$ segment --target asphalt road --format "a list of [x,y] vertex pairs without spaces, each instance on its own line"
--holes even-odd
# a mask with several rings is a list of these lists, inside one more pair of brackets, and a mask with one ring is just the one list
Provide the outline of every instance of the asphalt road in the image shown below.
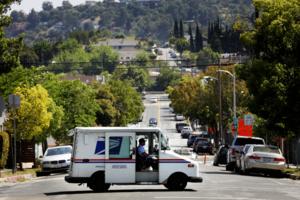
[[[84,185],[80,186],[66,183],[63,179],[65,175],[61,174],[52,175],[47,177],[40,177],[28,182],[21,183],[13,186],[0,186],[0,200],[87,200],[94,199],[117,200],[136,200],[164,199],[168,200],[173,199],[188,199],[227,200],[291,200],[300,199],[300,181],[296,181],[284,178],[277,178],[267,177],[260,175],[254,175],[244,176],[225,171],[225,166],[215,167],[208,163],[205,165],[200,163],[200,171],[204,181],[203,183],[189,183],[185,191],[177,192],[171,192],[160,185],[132,185],[124,186],[116,185],[112,186],[108,192],[104,193],[94,193]],[[144,115],[144,120],[139,126],[147,125],[150,117],[156,117],[159,121],[158,125],[167,133],[170,138],[170,142],[173,148],[184,147],[187,140],[181,140],[178,133],[175,133],[174,125],[175,125],[174,117],[169,111],[168,107],[169,103],[164,95],[152,94],[154,95],[147,95],[145,101],[146,109]],[[154,96],[159,98],[159,103],[150,103],[147,99]]]

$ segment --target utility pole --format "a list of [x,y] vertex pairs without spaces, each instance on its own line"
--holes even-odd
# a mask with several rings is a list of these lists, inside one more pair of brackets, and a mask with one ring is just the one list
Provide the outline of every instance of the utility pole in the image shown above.
[[[219,91],[218,89],[219,95],[219,135],[218,139],[221,139],[222,144],[224,143],[223,138],[223,125],[222,121],[223,123],[222,108],[222,90],[221,77],[221,73],[222,72],[218,71],[218,85]],[[219,58],[219,70],[221,70],[221,61]],[[219,143],[219,141],[216,142]]]
[[13,174],[16,173],[17,169],[17,157],[16,142],[17,138],[16,129],[16,109],[20,107],[20,97],[16,95],[12,94],[10,94],[9,97],[9,105],[12,110],[13,116],[13,149],[13,163],[12,172]]

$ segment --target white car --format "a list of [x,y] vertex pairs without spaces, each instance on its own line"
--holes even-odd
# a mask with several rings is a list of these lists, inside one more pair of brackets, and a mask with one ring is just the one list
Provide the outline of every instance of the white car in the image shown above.
[[285,159],[282,154],[279,148],[275,146],[263,145],[245,145],[245,146],[241,154],[241,172],[244,173],[248,173],[249,171],[266,172],[277,172],[279,175],[281,172],[281,170],[285,169],[286,165]]
[[176,114],[175,119],[177,121],[183,121],[185,119],[183,115],[179,114]]
[[191,127],[187,126],[184,126],[181,130],[181,137],[184,138],[188,138],[190,134],[192,134],[193,131]]
[[150,98],[150,102],[153,103],[157,103],[158,101],[159,100],[155,97],[151,97],[153,98]]
[[69,168],[71,161],[72,146],[66,145],[68,146],[63,146],[51,147],[47,149],[41,161],[42,167],[42,172],[50,174],[52,172],[56,172],[67,171]]

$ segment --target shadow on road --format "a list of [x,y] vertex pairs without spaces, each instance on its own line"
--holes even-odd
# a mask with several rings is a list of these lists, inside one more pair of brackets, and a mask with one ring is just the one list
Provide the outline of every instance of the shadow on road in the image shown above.
[[170,114],[172,115],[163,115],[160,117],[167,118],[173,118],[174,116],[174,114]]
[[229,175],[238,175],[238,174],[228,171],[224,171],[226,170],[222,171],[208,171],[202,172],[200,173],[207,174],[219,174],[222,175],[220,174]]
[[[197,191],[192,189],[188,189],[181,191],[171,191],[167,189],[126,189],[122,190],[110,190],[106,192],[102,192],[105,193],[125,193],[130,192],[128,193],[141,192],[195,192]],[[96,193],[91,190],[89,191],[85,190],[83,191],[61,191],[57,192],[43,193],[47,196],[65,195],[72,195],[81,194]]]

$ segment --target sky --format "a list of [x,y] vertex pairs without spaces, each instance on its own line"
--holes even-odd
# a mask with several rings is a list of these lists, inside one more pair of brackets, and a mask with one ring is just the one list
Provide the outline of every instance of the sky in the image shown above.
[[[28,13],[33,9],[36,11],[41,11],[42,9],[42,5],[44,1],[48,1],[52,2],[53,6],[56,7],[61,6],[63,0],[21,0],[21,4],[16,4],[11,7],[13,11],[14,10],[18,10],[18,11],[22,10],[26,13]],[[68,0],[73,6],[81,4],[85,4],[86,0]],[[96,1],[101,1],[99,0],[93,0]]]

